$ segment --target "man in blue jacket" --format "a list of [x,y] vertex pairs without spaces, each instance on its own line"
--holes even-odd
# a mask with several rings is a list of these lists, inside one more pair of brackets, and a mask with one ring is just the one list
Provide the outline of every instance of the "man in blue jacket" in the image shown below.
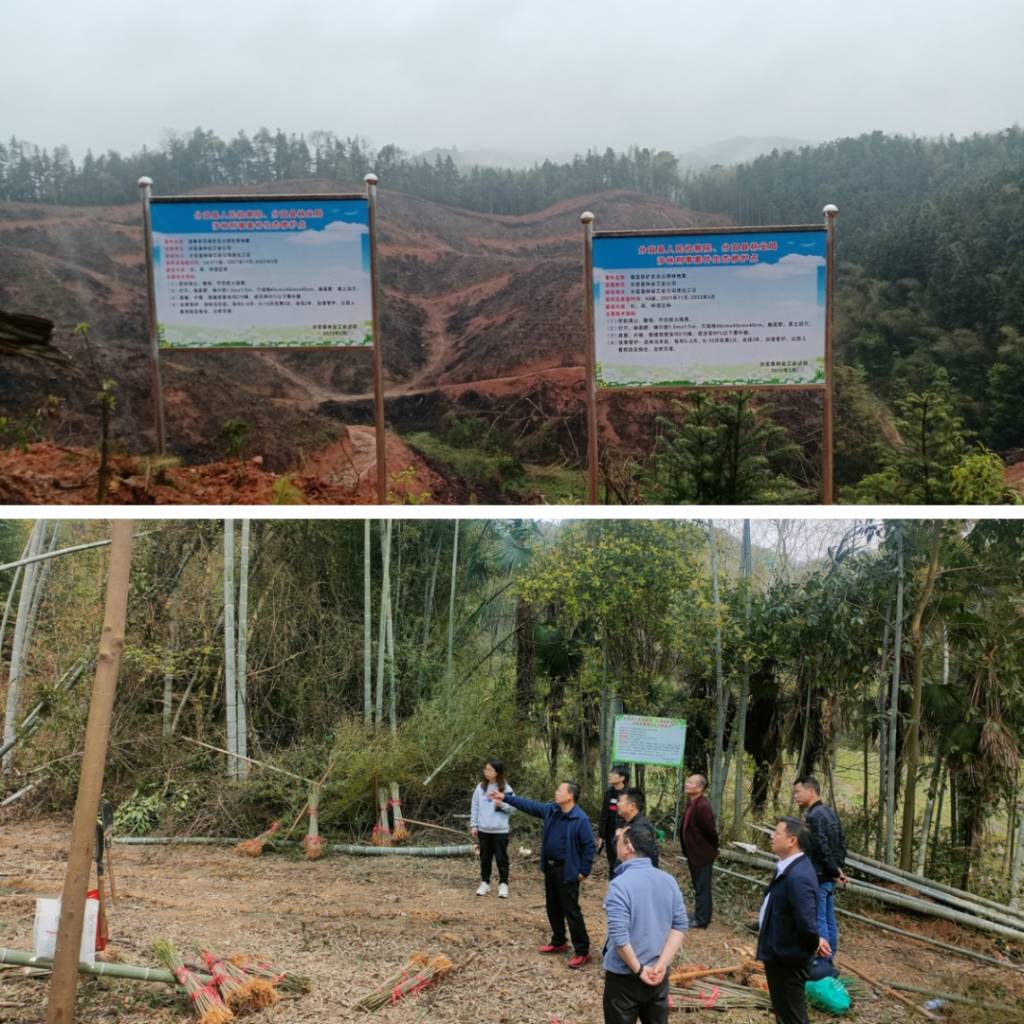
[[636,1024],[638,1019],[645,1024],[669,1024],[668,970],[683,941],[687,926],[687,915],[678,884],[671,875],[652,866],[651,857],[657,846],[657,838],[650,824],[637,824],[635,819],[617,836],[617,854],[619,862],[604,902],[608,923],[608,936],[604,951],[605,983],[603,1002],[605,1024]]
[[808,1024],[805,985],[810,976],[810,962],[815,955],[827,958],[831,952],[827,938],[818,935],[818,887],[817,872],[806,854],[812,837],[806,823],[795,817],[782,817],[771,837],[772,850],[779,859],[775,876],[767,889],[761,909],[757,959],[763,962],[777,1024]]
[[539,949],[541,953],[552,954],[567,951],[566,922],[575,953],[569,961],[569,968],[580,969],[591,960],[589,937],[579,903],[580,882],[590,874],[596,850],[592,825],[589,818],[577,805],[581,788],[574,782],[564,781],[558,786],[553,803],[541,803],[507,793],[493,792],[492,799],[498,807],[505,801],[516,808],[543,820],[539,868],[544,872],[546,909],[551,929],[551,940]]

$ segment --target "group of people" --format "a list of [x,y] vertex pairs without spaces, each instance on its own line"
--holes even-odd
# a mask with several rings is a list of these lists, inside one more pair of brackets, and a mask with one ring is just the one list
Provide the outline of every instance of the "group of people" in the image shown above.
[[[500,898],[509,896],[508,818],[516,809],[543,820],[539,865],[544,875],[546,911],[552,934],[539,951],[547,955],[571,952],[568,967],[578,969],[591,962],[591,942],[579,900],[581,882],[590,875],[597,852],[605,850],[610,880],[604,903],[608,934],[602,953],[605,973],[604,1016],[606,1024],[668,1022],[668,970],[689,928],[707,928],[712,918],[712,868],[720,850],[716,822],[707,793],[707,777],[694,773],[685,782],[687,804],[678,834],[694,888],[694,913],[688,916],[676,878],[658,867],[658,833],[646,817],[644,793],[629,784],[629,767],[617,763],[610,770],[595,841],[592,822],[579,806],[580,786],[568,780],[559,783],[552,802],[539,802],[515,795],[505,778],[501,760],[490,759],[473,794],[470,828],[480,847],[481,882],[476,895],[491,893],[492,862],[497,862]],[[779,859],[775,877],[767,889],[759,914],[757,959],[763,961],[777,1024],[808,1024],[803,986],[809,978],[829,973],[837,942],[834,906],[834,884],[844,883],[845,842],[837,815],[820,800],[820,785],[812,776],[801,776],[794,785],[794,796],[804,818],[782,817],[772,835],[772,849]]]

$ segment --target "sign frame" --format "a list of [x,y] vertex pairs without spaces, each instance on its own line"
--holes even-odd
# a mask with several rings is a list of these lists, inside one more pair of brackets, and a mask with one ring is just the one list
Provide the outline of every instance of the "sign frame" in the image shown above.
[[[352,193],[335,193],[290,195],[277,193],[265,195],[219,195],[150,197],[149,206],[164,207],[178,205],[239,205],[252,207],[257,204],[286,204],[293,207],[299,204],[305,206],[335,202],[355,202],[367,204],[366,222],[369,233],[369,202],[366,194]],[[341,345],[308,343],[292,345],[261,344],[255,345],[160,345],[161,351],[260,351],[277,350],[300,351],[333,351],[353,349],[370,349],[374,343],[347,344]],[[153,262],[153,242],[151,237],[147,249],[147,260]],[[244,231],[234,231],[220,237],[227,238],[249,235]],[[372,277],[373,245],[371,240],[371,264],[367,278]],[[367,286],[372,301],[372,287],[368,279]],[[149,215],[152,226],[152,211]]]
[[[681,768],[684,766],[686,745],[687,723],[686,719],[622,714],[614,716],[613,739],[613,761]],[[622,723],[644,729],[661,728],[682,729],[678,760],[651,760],[644,757],[636,757],[628,748],[620,748],[619,730]],[[644,723],[659,723],[656,725],[648,725]]]
[[[377,487],[377,500],[381,505],[387,502],[387,476],[385,442],[383,390],[383,361],[379,303],[380,290],[376,230],[376,197],[377,175],[370,173],[365,176],[366,193],[352,193],[175,196],[151,197],[152,179],[144,176],[138,180],[141,198],[147,281],[150,352],[157,456],[166,453],[166,435],[164,397],[160,361],[161,351],[244,351],[248,350],[329,351],[373,349]],[[373,340],[371,344],[339,345],[160,346],[156,291],[151,204],[241,204],[252,206],[258,203],[319,204],[338,201],[347,202],[353,201],[367,204],[366,220],[369,252],[369,284]]]
[[[584,233],[584,270],[586,349],[586,380],[588,420],[588,479],[590,504],[599,505],[597,395],[599,390],[620,392],[641,391],[717,390],[728,391],[757,389],[802,390],[820,391],[823,396],[823,504],[830,505],[833,499],[833,460],[832,443],[833,421],[833,373],[832,322],[835,206],[830,204],[823,209],[825,224],[714,227],[593,231],[594,214],[587,210],[581,216]],[[595,238],[645,238],[811,232],[819,233],[825,231],[825,281],[824,382],[797,382],[789,384],[769,384],[647,385],[628,387],[598,387],[594,298],[593,242]]]

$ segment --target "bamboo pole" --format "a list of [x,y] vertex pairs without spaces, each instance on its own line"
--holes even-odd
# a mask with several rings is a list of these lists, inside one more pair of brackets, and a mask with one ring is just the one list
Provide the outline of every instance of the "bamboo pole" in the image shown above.
[[937,1016],[919,1006],[909,999],[861,970],[845,959],[841,960],[837,955],[834,960],[845,969],[849,970],[877,989],[884,991],[889,995],[930,1020],[938,1020]]
[[[247,650],[248,628],[248,587],[250,548],[250,518],[243,518],[241,522],[241,551],[237,625],[236,718],[236,750],[243,758],[247,756]],[[244,760],[237,767],[238,778],[243,781],[247,779],[247,765]]]
[[[924,944],[936,947],[1002,969],[1009,969],[1024,974],[1024,967],[958,946],[909,931],[836,906],[836,913],[868,924],[879,929],[910,938]],[[720,872],[745,881],[763,891],[765,886],[765,881],[723,867],[715,862],[714,869]]]
[[[979,930],[989,931],[1019,941],[1024,940],[1024,929],[1011,927],[919,899],[892,892],[880,886],[851,879],[845,886],[848,890],[870,896],[879,901],[926,914]],[[775,861],[762,854],[760,858],[723,849],[719,855],[726,859],[765,869],[773,869]]]
[[91,868],[97,810],[103,786],[103,776],[118,672],[125,643],[124,637],[132,547],[133,520],[123,519],[113,521],[110,567],[107,584],[105,608],[95,679],[86,730],[84,752],[72,831],[46,1020],[48,1024],[69,1024],[73,1021],[80,940],[84,917],[86,894]]
[[431,857],[458,856],[477,856],[478,846],[418,847],[382,847],[332,844],[326,848],[332,851],[354,855],[370,856],[383,855]]
[[238,756],[237,722],[235,623],[234,539],[234,519],[225,517],[223,524],[223,587],[225,690],[227,745],[229,756],[226,766],[228,779],[239,779],[239,762],[233,759]]
[[[162,969],[146,968],[123,964],[106,963],[97,961],[93,966],[83,963],[78,965],[77,972],[81,974],[124,978],[137,981],[158,982],[174,985],[178,984],[172,973]],[[0,963],[22,966],[43,967],[48,969],[50,965],[37,962],[32,953],[5,948],[0,948]],[[209,983],[213,978],[209,975],[196,974],[202,983]]]
[[1003,1010],[1015,1015],[1021,1015],[1021,1010],[1015,1006],[1010,1004],[977,1000],[957,994],[946,993],[894,981],[883,980],[882,984],[904,992],[910,992],[922,995],[986,1009]]
[[670,981],[672,985],[676,985],[680,982],[704,977],[731,974],[744,970],[743,965],[737,965],[724,968],[716,969],[706,969],[681,973],[670,973]]
[[309,784],[313,784],[313,780],[308,779],[269,764],[249,757],[242,757],[238,754],[188,737],[180,737],[186,741],[229,756],[229,757],[239,759],[260,767],[286,775],[298,781],[302,781]]
[[[25,656],[24,641],[28,616],[34,594],[38,568],[34,563],[27,567],[23,576],[16,617],[10,659],[4,728],[4,741],[8,742],[15,737],[15,718],[17,714]],[[44,520],[37,520],[29,537],[30,555],[38,554],[41,547],[45,524]],[[4,756],[2,766],[5,773],[12,767],[12,756],[9,752]]]
[[1018,917],[1024,922],[1024,911],[954,887],[931,879],[922,880],[920,876],[910,873],[905,873],[901,869],[888,867],[881,862],[857,853],[847,852],[847,859],[859,867],[862,864],[886,870],[898,880],[905,883],[910,887],[920,887],[923,881],[929,890],[965,899],[972,903]]
[[889,866],[895,865],[894,838],[895,774],[900,673],[902,661],[902,638],[904,583],[904,567],[903,534],[897,526],[897,585],[894,654],[888,717],[888,747],[886,763],[886,846],[885,863]]

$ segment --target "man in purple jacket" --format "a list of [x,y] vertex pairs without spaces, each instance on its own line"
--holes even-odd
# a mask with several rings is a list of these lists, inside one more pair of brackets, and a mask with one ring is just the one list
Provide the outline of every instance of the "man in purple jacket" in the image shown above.
[[604,950],[605,986],[603,1003],[605,1024],[636,1024],[638,1019],[644,1024],[667,1024],[669,1019],[668,968],[681,945],[687,928],[687,916],[678,884],[672,876],[652,865],[650,857],[658,842],[651,826],[630,823],[617,837],[617,855],[620,863],[610,884],[604,905],[608,921],[608,935]]
[[688,801],[680,831],[682,852],[686,858],[695,892],[694,913],[689,922],[690,927],[707,929],[712,917],[712,879],[713,865],[719,854],[719,842],[715,818],[710,802],[705,795],[708,780],[701,774],[694,774],[687,778],[684,788]]

